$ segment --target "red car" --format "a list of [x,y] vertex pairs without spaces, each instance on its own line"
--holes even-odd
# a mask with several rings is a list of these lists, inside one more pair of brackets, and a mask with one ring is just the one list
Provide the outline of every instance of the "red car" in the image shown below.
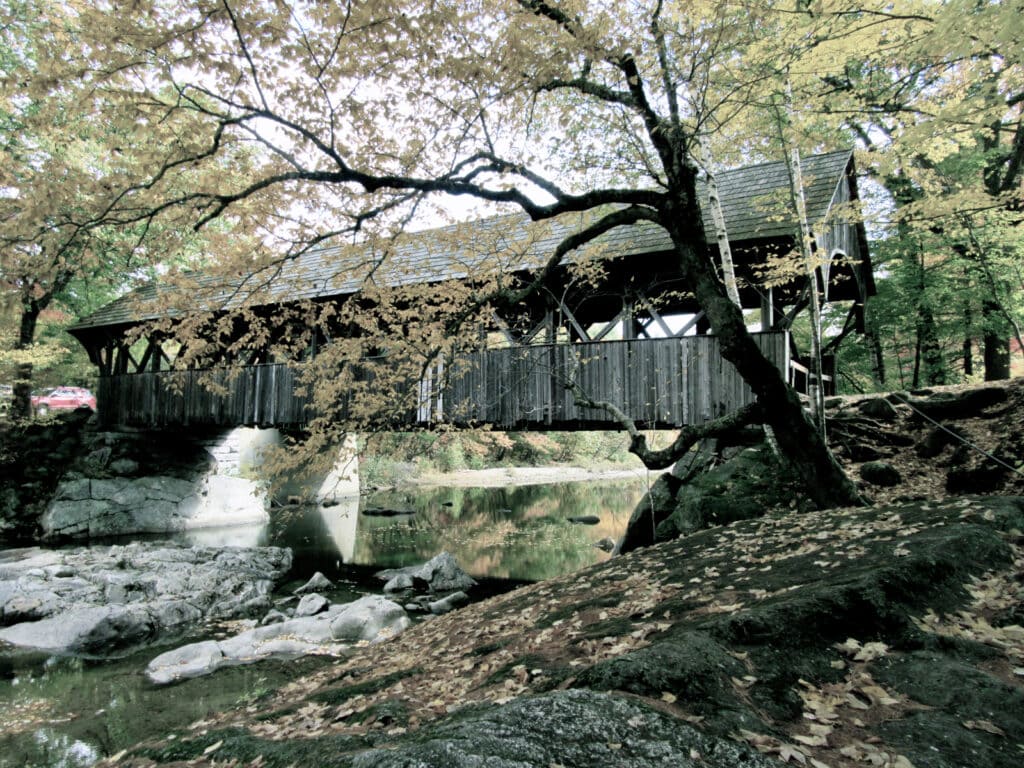
[[96,398],[88,389],[77,387],[59,387],[47,394],[37,396],[33,395],[31,399],[32,408],[39,415],[45,415],[52,410],[72,410],[82,407],[87,407],[92,410],[96,410]]

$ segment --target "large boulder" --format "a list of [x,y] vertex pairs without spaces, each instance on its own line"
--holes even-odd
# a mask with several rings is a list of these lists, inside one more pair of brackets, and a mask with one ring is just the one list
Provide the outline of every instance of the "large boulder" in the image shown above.
[[396,635],[408,627],[410,622],[403,608],[397,604],[380,596],[366,596],[346,606],[330,622],[331,636],[338,641],[347,642],[369,641],[374,642]]
[[59,653],[106,655],[182,630],[205,619],[228,618],[266,612],[271,605],[270,596],[275,582],[284,576],[291,566],[291,550],[273,547],[257,548],[218,548],[136,543],[125,546],[50,551],[34,549],[8,551],[0,563],[0,625],[0,639],[17,646]]
[[486,708],[420,732],[414,742],[354,755],[351,764],[354,768],[396,768],[408,766],[445,766],[449,768],[522,768],[536,766],[616,766],[620,768],[660,768],[667,765],[682,768],[773,768],[780,763],[739,741],[710,735],[639,702],[585,690],[567,690],[518,699],[503,706]]
[[299,595],[333,589],[334,585],[322,572],[317,571],[305,584],[295,589],[294,594]]
[[185,645],[160,655],[149,664],[145,674],[150,681],[156,684],[165,684],[208,674],[225,665],[225,658],[219,642],[212,640]]
[[791,482],[766,444],[724,447],[709,440],[677,464],[671,472],[661,475],[633,512],[617,551],[623,553],[709,527],[757,517],[771,507],[788,506],[794,502],[804,506],[807,502],[795,483]]
[[298,618],[316,615],[327,609],[329,605],[329,601],[321,595],[314,593],[310,593],[303,596],[295,609],[295,617]]
[[144,642],[155,636],[154,620],[149,612],[140,606],[130,606],[108,605],[65,610],[53,617],[30,622],[23,622],[0,630],[0,639],[12,645],[56,653],[73,653],[87,655],[105,654],[110,650]]

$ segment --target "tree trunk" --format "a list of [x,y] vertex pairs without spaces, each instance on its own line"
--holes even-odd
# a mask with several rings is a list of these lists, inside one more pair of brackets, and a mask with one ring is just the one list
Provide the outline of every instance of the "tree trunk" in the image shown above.
[[[965,302],[964,307],[964,319],[962,349],[962,364],[964,377],[968,378],[973,375],[973,340],[972,335],[973,315],[970,302]],[[965,273],[965,282],[969,279],[969,275]]]
[[713,331],[718,336],[722,356],[733,365],[748,384],[768,415],[768,423],[774,429],[781,453],[780,459],[804,482],[808,493],[820,508],[855,505],[864,503],[856,488],[835,460],[817,429],[807,418],[797,394],[785,381],[773,363],[762,354],[746,327],[741,310],[730,301],[721,282],[715,275],[706,253],[700,215],[694,188],[689,198],[665,207],[663,224],[671,236],[684,278],[709,320]]
[[920,346],[921,361],[923,365],[923,377],[925,385],[943,385],[949,383],[944,357],[941,348],[934,316],[930,306],[923,302],[918,306],[918,339]]
[[[12,419],[28,419],[32,416],[31,397],[33,365],[30,361],[22,360],[17,366],[13,386],[11,410]],[[34,341],[38,317],[41,309],[37,301],[30,300],[23,303],[19,329],[19,335],[14,348],[19,351],[29,350]]]
[[873,382],[879,389],[886,384],[886,371],[884,355],[880,336],[870,306],[870,301],[866,301],[864,308],[864,335],[871,354],[871,370]]
[[915,388],[921,385],[922,381],[926,385],[940,385],[948,383],[934,315],[927,293],[926,273],[922,246],[918,242],[918,254],[909,254],[905,256],[916,273],[915,278],[917,286],[915,329],[916,338],[913,383]]
[[1009,335],[1006,331],[1001,308],[999,304],[991,299],[985,299],[982,303],[982,322],[984,330],[983,341],[984,373],[984,381],[996,381],[1010,378],[1011,359],[1009,339]]

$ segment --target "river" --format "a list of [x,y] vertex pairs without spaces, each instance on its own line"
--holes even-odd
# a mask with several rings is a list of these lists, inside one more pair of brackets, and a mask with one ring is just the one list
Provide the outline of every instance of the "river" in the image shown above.
[[[319,569],[336,583],[332,602],[344,602],[380,588],[369,576],[373,569],[417,564],[444,550],[451,552],[468,573],[484,581],[484,592],[500,591],[520,582],[547,579],[602,560],[610,556],[594,544],[621,536],[631,512],[648,487],[642,478],[609,482],[582,482],[483,488],[428,488],[383,492],[326,507],[298,506],[274,510],[270,525],[194,531],[172,539],[196,544],[229,546],[278,545],[294,549],[294,568],[279,592],[287,594]],[[212,675],[160,689],[147,683],[140,672],[159,651],[150,648],[121,659],[101,662],[0,651],[0,768],[82,768],[152,736],[180,732],[213,711],[256,705],[260,698],[292,678],[332,662],[324,658],[266,662],[221,670]],[[198,629],[189,641],[231,631],[230,626]],[[597,524],[571,523],[569,517],[596,516]]]

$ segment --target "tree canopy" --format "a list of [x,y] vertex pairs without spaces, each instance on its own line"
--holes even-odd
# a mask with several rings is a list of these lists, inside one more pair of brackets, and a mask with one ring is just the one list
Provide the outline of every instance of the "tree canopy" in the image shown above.
[[[582,214],[580,228],[553,250],[532,283],[515,285],[493,278],[468,287],[438,310],[403,319],[418,328],[416,347],[426,357],[439,351],[467,320],[540,289],[560,258],[611,229],[649,221],[669,233],[680,270],[723,343],[723,353],[753,387],[760,405],[742,417],[772,425],[783,452],[823,504],[854,502],[857,495],[802,414],[799,402],[753,343],[705,247],[696,182],[707,145],[716,163],[778,158],[858,140],[871,171],[892,196],[880,210],[898,244],[892,272],[921,268],[978,286],[963,339],[982,333],[996,348],[1020,327],[1019,232],[1020,172],[1024,151],[1018,3],[916,2],[597,2],[542,0],[405,0],[394,2],[144,1],[37,5],[42,21],[22,35],[32,43],[32,69],[5,76],[5,104],[33,104],[24,129],[55,140],[66,132],[64,115],[90,116],[102,129],[104,166],[85,173],[90,183],[76,201],[73,232],[92,232],[101,226],[204,230],[217,220],[248,236],[214,238],[224,269],[236,271],[292,257],[326,241],[391,237],[434,206],[469,200],[486,210],[519,209],[538,222],[565,214]],[[931,347],[929,303],[936,299],[923,289],[916,294],[917,346]],[[880,328],[873,327],[875,380],[882,378]],[[639,434],[633,450],[651,459]],[[682,451],[700,434],[679,441]]]

